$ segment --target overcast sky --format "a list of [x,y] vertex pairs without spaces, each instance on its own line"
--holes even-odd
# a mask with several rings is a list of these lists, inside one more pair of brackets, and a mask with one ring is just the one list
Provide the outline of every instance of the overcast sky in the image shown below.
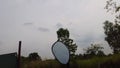
[[27,56],[28,56],[29,53],[34,52],[38,52],[41,57],[42,55],[42,58],[53,58],[52,52],[51,51],[51,47],[53,43],[57,40],[57,36],[56,32],[60,27],[67,28],[70,32],[70,38],[73,39],[78,46],[77,54],[78,53],[83,53],[83,48],[90,46],[91,43],[96,43],[100,44],[105,47],[104,51],[107,53],[111,52],[107,44],[108,43],[104,41],[104,36],[105,38],[103,27],[103,22],[106,20],[111,20],[112,18],[110,14],[105,11],[107,10],[104,9],[106,2],[106,0],[0,0],[0,54],[15,52],[17,52],[18,46],[18,41],[21,40],[22,42],[22,55]]

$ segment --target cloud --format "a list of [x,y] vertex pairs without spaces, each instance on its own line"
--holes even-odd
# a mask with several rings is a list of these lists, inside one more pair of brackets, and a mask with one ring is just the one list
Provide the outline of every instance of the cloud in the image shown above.
[[1,42],[0,40],[0,47],[3,43],[2,40]]
[[26,22],[28,23],[24,23],[23,25],[28,26],[29,25],[33,25],[33,23],[31,22]]
[[71,35],[75,38],[75,42],[77,42],[79,44],[85,44],[83,45],[87,46],[92,43],[97,42],[103,40],[104,41],[105,34],[104,36],[104,34],[100,34],[99,36],[94,33],[88,33],[84,35],[81,35],[73,34]]
[[56,26],[58,28],[62,28],[64,26],[60,23],[57,23]]
[[48,28],[40,27],[37,29],[42,32],[49,32],[50,30]]
[[[31,39],[28,38],[32,38],[32,44],[39,40],[40,40],[43,42],[36,43],[37,46],[32,47],[32,45],[30,46],[24,46],[22,47],[26,49],[23,52],[24,55],[30,51],[34,51],[29,49],[33,48],[37,48],[40,47],[40,49],[41,51],[42,49],[42,56],[48,55],[47,57],[48,59],[50,54],[47,54],[51,51],[46,47],[49,45],[46,41],[51,42],[53,42],[48,38],[52,38],[53,41],[57,40],[56,39],[55,33],[57,29],[63,27],[68,27],[66,28],[70,29],[70,34],[73,33],[77,34],[79,36],[74,37],[74,35],[72,39],[78,44],[79,48],[79,52],[84,48],[82,47],[86,47],[91,44],[92,39],[93,40],[96,42],[97,37],[100,36],[101,32],[103,32],[99,29],[102,28],[103,23],[102,22],[107,19],[112,19],[110,16],[106,17],[107,16],[104,11],[103,9],[104,7],[104,2],[107,3],[103,0],[62,0],[13,0],[9,1],[5,0],[0,0],[0,9],[1,7],[0,16],[0,30],[1,32],[0,37],[2,37],[2,39],[8,40],[9,43],[4,43],[3,41],[3,46],[6,45],[5,49],[6,48],[10,48],[11,51],[11,48],[16,48],[15,45],[17,44],[13,44],[16,42],[12,42],[10,41],[15,41],[21,39],[28,41],[28,42],[26,43],[31,43],[29,42]],[[39,33],[42,32],[44,33],[41,33],[41,37],[46,37],[46,39],[38,38],[40,35]],[[95,33],[91,36],[85,35],[86,34],[91,34],[88,32]],[[54,28],[54,29],[50,31],[51,30],[47,28]],[[13,40],[9,39],[14,36]],[[19,27],[19,24],[20,26],[23,21],[22,26]],[[10,44],[15,46],[9,46]],[[43,44],[47,46],[45,47],[46,46],[42,46]],[[46,48],[45,49],[41,48],[42,47]],[[33,42],[33,38],[35,39]],[[6,52],[1,51],[4,53]],[[49,35],[47,34],[49,32]],[[71,22],[73,23],[68,23]],[[44,32],[48,32],[46,33]],[[49,36],[47,37],[45,36]],[[1,46],[1,42],[0,44]],[[99,36],[96,36],[97,35]]]

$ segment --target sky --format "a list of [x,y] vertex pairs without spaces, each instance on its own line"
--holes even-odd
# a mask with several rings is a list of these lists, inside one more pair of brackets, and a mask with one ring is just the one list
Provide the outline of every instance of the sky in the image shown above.
[[74,40],[74,41],[77,45],[78,46],[76,54],[83,53],[84,53],[83,49],[89,46],[93,43],[99,44],[104,47],[104,50],[106,54],[110,53],[111,52],[110,48],[104,38],[105,37],[103,28],[104,24],[103,23],[107,20],[111,20],[114,18],[110,15],[112,14],[107,13],[105,9],[104,9],[106,2],[106,0],[0,0],[0,54],[10,53],[13,52],[17,52],[18,48],[18,43],[21,39],[22,43],[22,49],[21,53],[23,56],[27,56],[30,54],[28,53],[37,52],[43,59],[52,58],[54,57],[51,51],[51,48],[54,42],[56,42],[57,38],[57,36],[56,31],[60,28],[66,28],[69,30],[70,34],[70,38]]

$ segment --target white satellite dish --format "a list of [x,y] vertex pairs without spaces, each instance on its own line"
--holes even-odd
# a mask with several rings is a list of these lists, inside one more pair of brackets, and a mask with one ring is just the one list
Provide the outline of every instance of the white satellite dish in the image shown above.
[[63,64],[67,64],[69,62],[69,58],[70,56],[68,48],[65,46],[67,45],[65,45],[61,42],[55,42],[52,47],[52,52],[55,57],[59,62]]

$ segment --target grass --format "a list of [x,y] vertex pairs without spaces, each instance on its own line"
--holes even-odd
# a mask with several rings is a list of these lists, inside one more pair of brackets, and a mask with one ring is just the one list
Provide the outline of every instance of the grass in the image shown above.
[[58,61],[52,60],[41,61],[35,60],[37,61],[27,61],[26,63],[22,63],[21,67],[22,65],[22,68],[59,68],[60,67],[60,63],[56,62]]
[[[109,66],[114,66],[112,65],[118,66],[116,63],[120,64],[119,63],[120,59],[120,54],[116,54],[112,56],[110,56],[106,57],[108,56],[104,57],[94,57],[90,59],[82,60],[77,60],[78,66],[79,68],[102,68],[103,66],[107,66],[108,65]],[[111,65],[110,64],[111,62],[113,64]],[[101,66],[102,66],[102,67],[101,67]]]
[[[120,54],[114,54],[116,55],[109,56],[99,57],[95,57],[88,59],[75,60],[74,62],[70,62],[70,67],[73,68],[71,67],[80,68],[120,68],[117,66],[120,66]],[[22,64],[22,68],[65,68],[63,67],[62,66],[58,61],[54,60],[47,60],[45,61],[27,61],[23,63]]]

